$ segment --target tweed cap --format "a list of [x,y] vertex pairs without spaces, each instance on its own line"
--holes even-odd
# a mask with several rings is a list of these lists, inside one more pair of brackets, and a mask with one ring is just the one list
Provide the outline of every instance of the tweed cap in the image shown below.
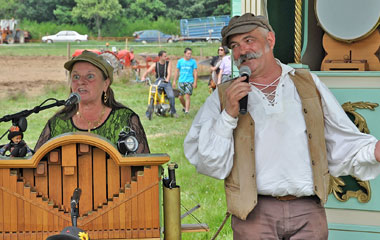
[[223,28],[221,33],[222,37],[222,45],[225,46],[229,46],[229,38],[233,35],[245,33],[252,31],[258,27],[261,27],[270,31],[273,32],[273,30],[269,23],[267,18],[261,15],[257,16],[251,13],[246,13],[241,16],[234,16],[230,21],[228,25]]
[[66,69],[71,72],[73,67],[76,62],[83,61],[88,62],[99,68],[106,76],[106,77],[110,79],[110,80],[112,84],[113,78],[113,72],[114,70],[110,63],[100,55],[96,53],[90,51],[84,50],[81,54],[73,58],[69,61],[64,64],[65,69]]

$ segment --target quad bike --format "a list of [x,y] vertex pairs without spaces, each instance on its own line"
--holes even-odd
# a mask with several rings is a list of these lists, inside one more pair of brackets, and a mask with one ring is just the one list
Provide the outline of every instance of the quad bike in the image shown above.
[[161,80],[159,80],[155,85],[151,82],[150,78],[146,78],[146,80],[149,84],[150,88],[149,87],[148,107],[146,113],[147,118],[151,121],[153,113],[154,112],[159,116],[166,116],[167,113],[170,112],[170,106],[169,101],[163,88],[159,88],[159,86],[161,82]]

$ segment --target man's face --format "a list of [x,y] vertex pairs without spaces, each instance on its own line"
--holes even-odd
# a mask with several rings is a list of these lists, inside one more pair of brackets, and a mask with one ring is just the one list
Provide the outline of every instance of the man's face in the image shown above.
[[21,135],[17,135],[19,136],[16,136],[11,139],[13,143],[18,144],[22,139]]
[[184,55],[184,57],[186,60],[190,60],[192,55],[192,51],[191,50],[187,50]]
[[264,67],[265,63],[265,58],[272,54],[272,50],[274,46],[274,34],[271,32],[266,33],[262,32],[258,27],[252,31],[247,33],[239,34],[232,36],[230,40],[230,46],[233,51],[233,55],[235,62],[240,63],[238,67],[245,65],[250,67],[254,77],[255,71],[258,71]]
[[163,53],[162,56],[161,55],[159,60],[162,62],[165,62],[167,59],[167,53]]

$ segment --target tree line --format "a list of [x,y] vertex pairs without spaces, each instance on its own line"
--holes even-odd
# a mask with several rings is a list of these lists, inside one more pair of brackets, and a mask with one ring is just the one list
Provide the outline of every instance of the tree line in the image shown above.
[[[229,15],[231,8],[228,0],[0,0],[0,15],[1,19],[15,19],[26,20],[30,22],[34,22],[38,24],[48,22],[60,25],[84,25],[91,31],[99,36],[116,35],[129,33],[135,29],[134,24],[145,24],[159,21],[177,23],[178,19],[225,15]],[[179,25],[177,29],[167,27],[165,33],[174,34],[179,34]]]

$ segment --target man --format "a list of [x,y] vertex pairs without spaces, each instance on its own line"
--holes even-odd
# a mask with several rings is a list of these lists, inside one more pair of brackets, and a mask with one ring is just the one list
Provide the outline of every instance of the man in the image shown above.
[[[232,214],[231,223],[235,239],[327,239],[328,233],[325,211],[323,207],[328,195],[329,173],[335,176],[351,174],[365,180],[374,179],[380,172],[380,143],[372,136],[360,133],[347,116],[328,88],[319,80],[317,76],[306,71],[297,71],[274,58],[275,35],[266,18],[248,13],[241,16],[233,17],[222,31],[222,43],[233,50],[233,57],[238,68],[248,66],[252,73],[249,78],[249,83],[244,82],[244,77],[221,84],[200,109],[184,142],[185,155],[200,173],[224,180],[228,212]],[[239,114],[239,100],[248,94],[247,115]]]
[[192,52],[191,48],[185,48],[184,53],[184,58],[178,60],[175,74],[173,82],[173,89],[176,84],[176,80],[179,74],[178,84],[178,88],[180,92],[179,99],[183,107],[184,114],[188,114],[190,107],[190,96],[192,95],[193,89],[197,87],[197,65],[195,60],[191,58],[192,56]]
[[143,75],[142,77],[142,81],[145,81],[146,76],[154,70],[155,70],[156,74],[156,85],[160,80],[159,88],[163,88],[169,100],[171,115],[172,117],[177,118],[178,118],[175,107],[175,98],[172,86],[170,83],[171,69],[171,65],[168,59],[166,51],[161,50],[158,54],[159,59],[156,63],[151,65]]

